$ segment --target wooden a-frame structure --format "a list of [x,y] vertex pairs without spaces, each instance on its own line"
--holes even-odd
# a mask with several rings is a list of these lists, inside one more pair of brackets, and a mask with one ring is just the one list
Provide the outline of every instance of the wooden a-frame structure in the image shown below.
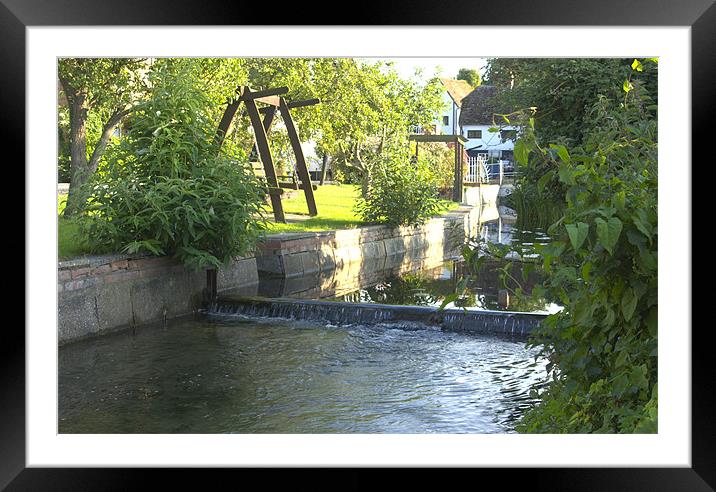
[[[218,127],[216,137],[218,145],[221,146],[239,106],[244,103],[248,115],[255,134],[255,147],[264,170],[268,187],[268,192],[276,222],[286,223],[281,198],[285,184],[279,183],[268,139],[268,134],[278,110],[284,122],[296,161],[296,169],[300,182],[299,188],[304,190],[309,213],[312,217],[318,214],[314,194],[315,187],[311,182],[310,176],[300,142],[297,128],[290,113],[290,109],[313,105],[320,103],[319,99],[287,102],[283,96],[290,90],[286,87],[281,87],[257,91],[253,91],[247,86],[239,86],[236,91],[238,96],[229,102]],[[259,109],[256,103],[262,103],[266,106]]]

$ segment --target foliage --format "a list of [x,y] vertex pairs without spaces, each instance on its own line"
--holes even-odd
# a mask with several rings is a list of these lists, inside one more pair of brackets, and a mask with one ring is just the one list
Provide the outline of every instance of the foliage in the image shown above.
[[481,78],[479,73],[476,69],[460,68],[455,79],[460,80],[464,80],[474,88],[478,87],[481,83]]
[[585,136],[591,133],[594,123],[588,112],[600,95],[612,100],[619,100],[623,97],[622,86],[627,77],[644,92],[656,95],[656,63],[645,62],[639,71],[631,68],[632,59],[589,58],[573,59],[549,58],[495,58],[488,60],[486,75],[489,84],[501,87],[512,87],[512,90],[502,91],[500,95],[502,106],[516,109],[534,108],[534,126],[541,142],[557,143],[568,146],[581,145]]
[[[422,166],[433,170],[433,174],[436,176],[437,180],[438,189],[443,193],[453,188],[454,183],[455,154],[453,149],[444,143],[420,142],[419,144],[418,158]],[[410,147],[414,150],[415,143]]]
[[[657,99],[656,86],[657,67],[656,58],[643,61],[616,59],[492,59],[488,64],[488,76],[492,84],[514,83],[514,90],[501,92],[502,104],[517,109],[509,118],[521,125],[525,138],[516,142],[514,151],[520,176],[514,194],[509,198],[510,206],[516,210],[522,221],[529,218],[534,226],[545,227],[562,215],[563,199],[567,186],[552,167],[552,161],[538,153],[531,153],[529,159],[524,158],[526,141],[533,140],[539,145],[553,145],[570,146],[581,151],[587,142],[609,118],[597,118],[595,105],[598,101],[602,108],[617,106],[624,103],[627,95],[639,101],[648,118],[656,118]],[[625,86],[631,93],[623,91]]]
[[386,150],[372,163],[374,170],[372,179],[367,190],[358,200],[357,210],[366,222],[387,224],[392,226],[407,225],[418,225],[436,214],[443,207],[438,197],[438,178],[432,168],[423,159],[416,162],[410,157],[407,142],[402,145],[398,144]]
[[94,249],[110,248],[117,251],[175,255],[188,266],[196,269],[219,266],[235,256],[246,254],[253,249],[262,226],[258,217],[262,208],[264,191],[249,167],[219,153],[213,140],[215,127],[209,96],[197,86],[193,73],[197,67],[191,60],[166,60],[155,65],[148,75],[152,88],[152,97],[138,105],[130,121],[128,134],[118,146],[105,175],[92,180],[89,185],[88,217],[83,223],[83,234]]
[[70,190],[65,215],[75,214],[83,208],[86,197],[78,192],[82,186],[97,169],[114,129],[131,110],[133,104],[144,97],[147,88],[143,74],[147,67],[146,60],[131,58],[60,58],[58,62],[58,77],[61,83],[60,102],[58,109],[58,132],[59,150],[58,161],[60,177],[70,182]]
[[540,395],[542,402],[526,414],[518,428],[521,432],[576,433],[605,432],[656,432],[657,428],[657,143],[657,125],[648,97],[630,91],[620,107],[601,97],[588,112],[594,120],[594,130],[584,138],[583,146],[570,149],[557,143],[543,148],[530,131],[522,140],[524,151],[520,156],[523,161],[529,156],[544,160],[549,170],[564,187],[564,216],[550,227],[549,234],[553,239],[549,244],[535,246],[547,277],[540,289],[535,289],[532,295],[557,297],[565,308],[563,312],[550,316],[532,340],[550,359],[551,382]]

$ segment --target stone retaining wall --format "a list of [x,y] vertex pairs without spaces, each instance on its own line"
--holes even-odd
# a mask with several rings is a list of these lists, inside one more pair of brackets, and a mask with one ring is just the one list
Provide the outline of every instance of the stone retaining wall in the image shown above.
[[445,258],[458,254],[466,236],[475,233],[479,219],[480,208],[463,206],[442,216],[430,220],[418,227],[403,227],[371,226],[352,229],[307,233],[293,233],[272,235],[262,244],[256,254],[257,268],[261,276],[285,278],[293,278],[335,271],[345,275],[367,275],[374,271],[399,269],[404,266],[413,270],[417,267],[430,267],[443,262]]
[[[58,263],[58,336],[60,344],[92,335],[176,317],[191,313],[201,304],[206,283],[206,273],[188,271],[177,261],[168,257],[142,257],[122,255],[87,257]],[[223,291],[258,283],[255,258],[239,258],[228,267],[220,271],[218,277],[218,288]]]

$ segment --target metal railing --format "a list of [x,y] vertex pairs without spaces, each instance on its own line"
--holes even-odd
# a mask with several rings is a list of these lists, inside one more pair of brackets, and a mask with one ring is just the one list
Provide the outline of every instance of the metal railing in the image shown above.
[[474,184],[495,182],[502,184],[505,178],[513,178],[517,177],[517,173],[513,168],[506,169],[507,161],[501,160],[494,164],[487,164],[487,157],[480,155],[476,156],[472,156],[467,158],[467,172],[465,176],[464,182]]

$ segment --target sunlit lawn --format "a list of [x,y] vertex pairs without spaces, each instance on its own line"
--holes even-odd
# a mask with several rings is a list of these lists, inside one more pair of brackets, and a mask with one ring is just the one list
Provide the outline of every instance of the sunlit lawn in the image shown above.
[[[285,224],[269,222],[267,233],[318,231],[353,228],[364,224],[356,214],[355,205],[361,189],[356,185],[325,185],[320,187],[314,192],[319,215],[302,220],[295,220]],[[79,228],[76,221],[64,218],[61,214],[65,207],[66,195],[60,195],[58,201],[58,237],[59,259],[66,259],[89,253],[87,247],[79,233]],[[304,192],[300,191],[296,196],[283,200],[284,211],[288,214],[300,214],[308,217],[308,211]],[[458,206],[455,202],[444,201],[445,210],[453,209]],[[272,210],[268,207],[267,216],[272,218]]]
[[[313,231],[354,228],[363,223],[355,212],[355,204],[360,191],[357,185],[325,185],[318,187],[314,194],[319,215],[304,220],[292,222],[286,224],[270,222],[268,232],[290,232]],[[297,195],[282,201],[284,212],[288,214],[296,214],[309,215],[304,192],[300,191]],[[268,215],[272,218],[272,212],[269,206]]]

